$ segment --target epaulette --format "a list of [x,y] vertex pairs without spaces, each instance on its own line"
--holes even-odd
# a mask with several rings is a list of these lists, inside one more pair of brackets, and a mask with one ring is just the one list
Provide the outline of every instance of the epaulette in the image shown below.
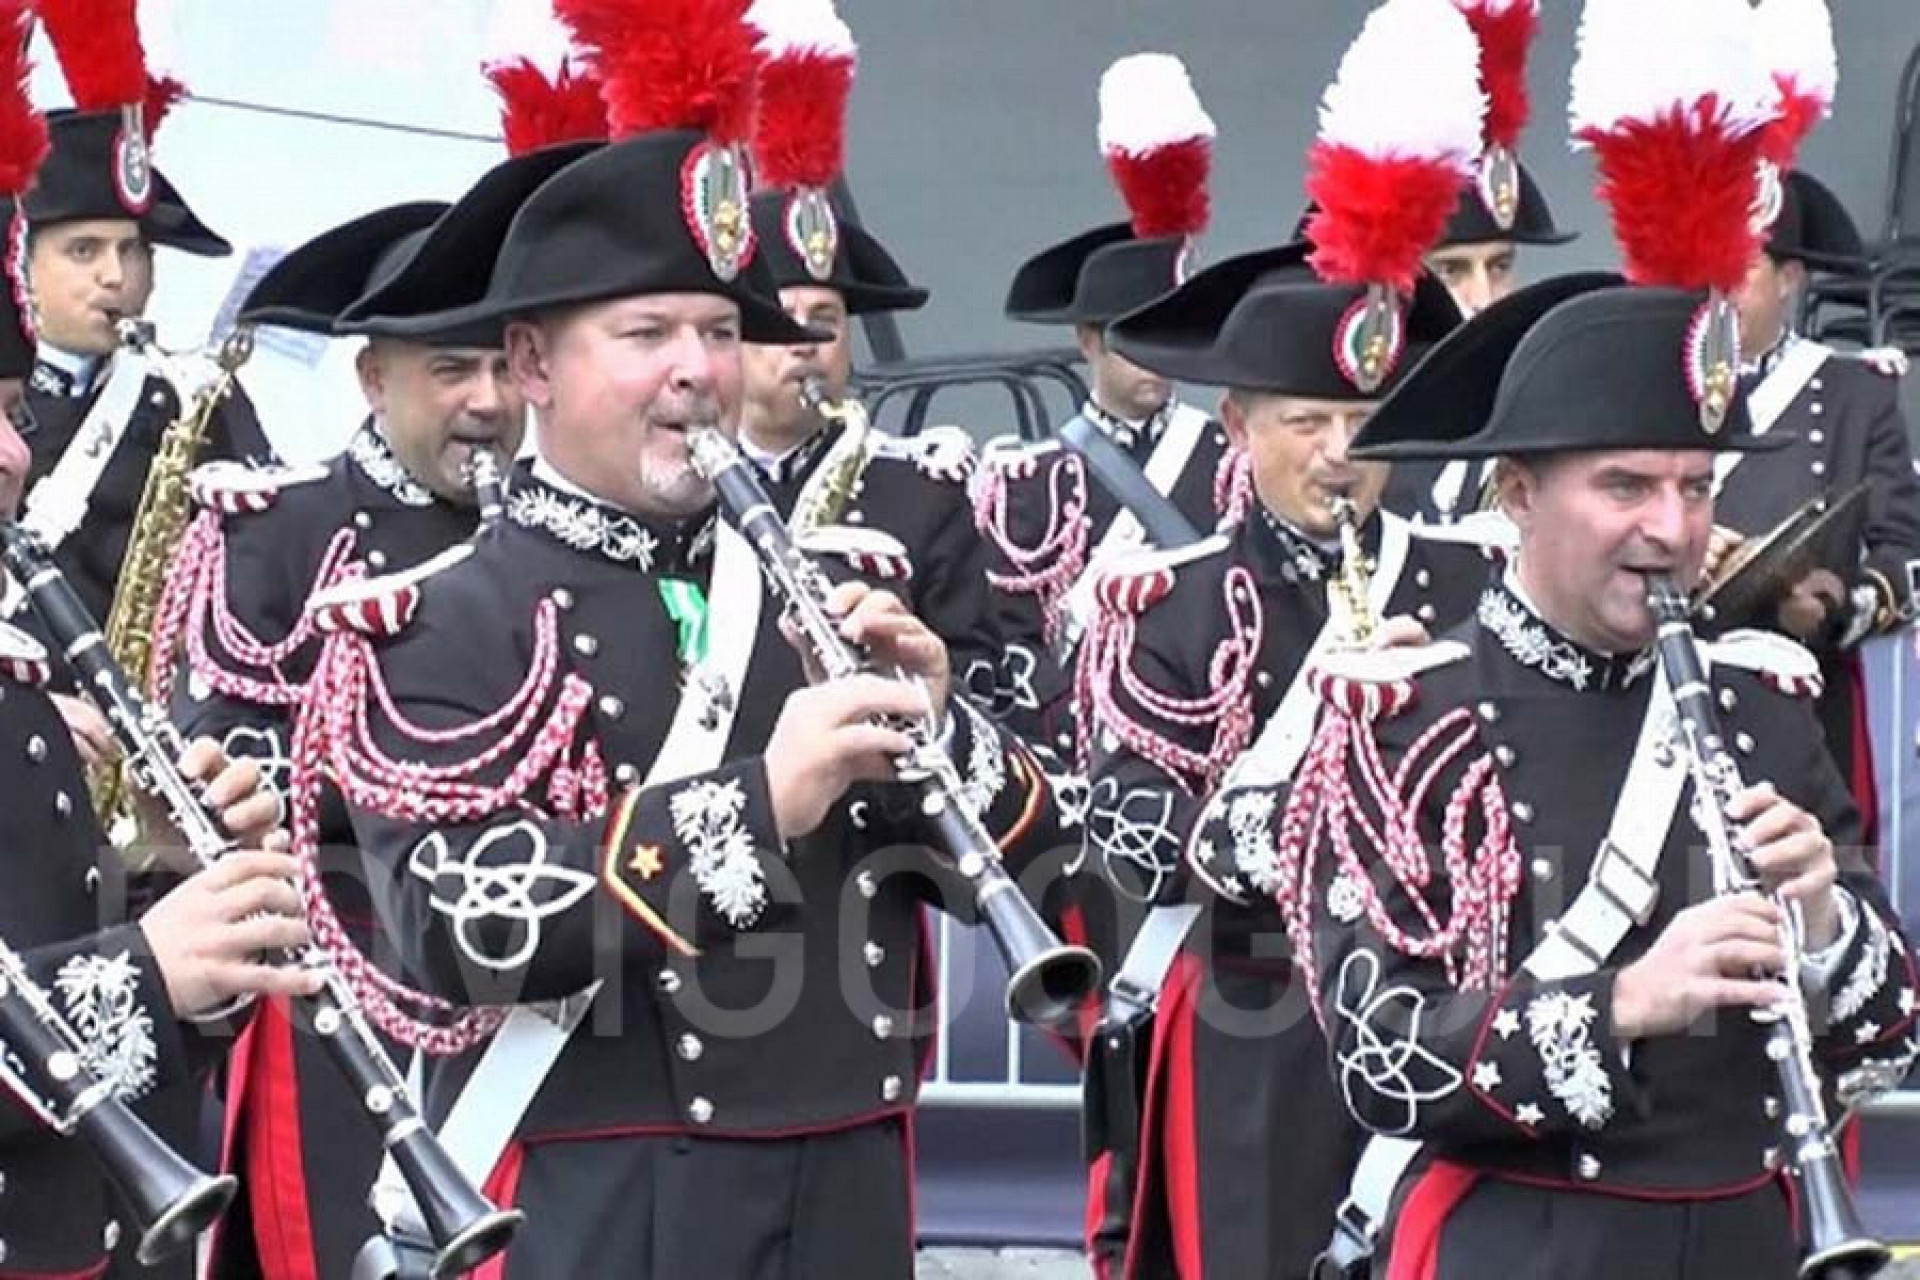
[[14,683],[31,686],[43,686],[50,680],[52,671],[50,657],[45,647],[30,634],[10,624],[0,622],[0,678]]
[[1420,675],[1462,660],[1470,654],[1469,646],[1457,640],[1444,639],[1421,645],[1404,645],[1367,649],[1333,650],[1320,656],[1306,674],[1310,687],[1324,703],[1356,719],[1373,720],[1392,718],[1413,705]]
[[404,630],[418,611],[426,581],[464,561],[474,551],[472,544],[462,542],[408,570],[375,577],[353,579],[314,593],[306,607],[317,629],[328,634],[351,631],[378,637],[390,637]]
[[1863,364],[1883,376],[1897,379],[1904,377],[1909,370],[1910,364],[1908,356],[1901,348],[1890,346],[1880,346],[1843,354],[1848,358]]
[[957,426],[944,425],[928,428],[911,438],[875,433],[873,450],[875,457],[886,457],[910,462],[931,479],[965,486],[973,473],[975,461],[973,442],[966,432]]
[[912,576],[911,557],[905,545],[892,536],[877,529],[847,525],[825,525],[808,532],[799,539],[798,549],[812,556],[831,556],[843,561],[863,576],[886,581],[904,581]]
[[1517,554],[1519,539],[1518,527],[1503,511],[1489,509],[1475,511],[1454,522],[1441,524],[1412,523],[1409,527],[1410,536],[1424,541],[1450,543],[1475,547],[1490,557]]
[[1226,550],[1231,544],[1231,538],[1225,533],[1218,533],[1173,549],[1143,548],[1116,557],[1101,573],[1094,587],[1096,598],[1103,609],[1114,613],[1142,614],[1166,597],[1172,590],[1178,569]]
[[189,477],[189,492],[197,507],[229,515],[256,513],[269,509],[283,490],[325,479],[329,472],[325,465],[285,466],[255,466],[229,460],[220,460],[198,466]]
[[978,464],[981,471],[1003,473],[1008,479],[1024,479],[1038,473],[1043,462],[1049,455],[1063,453],[1065,447],[1056,439],[1030,441],[1015,435],[1001,435],[988,440],[978,451]]
[[1704,656],[1713,664],[1737,667],[1754,673],[1768,686],[1789,697],[1810,698],[1819,696],[1824,684],[1817,659],[1801,644],[1778,633],[1754,629],[1738,629],[1702,645]]

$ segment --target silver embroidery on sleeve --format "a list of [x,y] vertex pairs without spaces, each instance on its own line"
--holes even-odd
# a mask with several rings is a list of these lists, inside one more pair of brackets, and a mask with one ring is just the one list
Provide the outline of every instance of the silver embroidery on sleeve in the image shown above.
[[[1420,1043],[1427,1002],[1425,994],[1406,984],[1380,989],[1380,959],[1364,947],[1350,954],[1340,966],[1334,1003],[1335,1013],[1347,1031],[1335,1033],[1343,1047],[1336,1061],[1341,1087],[1350,1110],[1367,1116],[1370,1127],[1390,1136],[1409,1133],[1418,1125],[1421,1106],[1443,1099],[1461,1087],[1461,1072]],[[1395,1109],[1400,1114],[1397,1122],[1386,1115]]]
[[1892,939],[1889,931],[1876,912],[1863,906],[1860,910],[1861,924],[1868,932],[1859,960],[1832,999],[1831,1016],[1834,1022],[1845,1022],[1860,1014],[1886,981],[1892,952]]
[[1119,892],[1140,902],[1156,901],[1180,862],[1180,843],[1172,827],[1174,798],[1168,789],[1132,788],[1123,793],[1116,778],[1102,778],[1092,786],[1087,812],[1087,836],[1090,847],[1098,854],[1109,881]]
[[1525,1009],[1529,1036],[1541,1059],[1548,1089],[1578,1123],[1589,1129],[1601,1129],[1613,1115],[1611,1084],[1602,1061],[1600,1049],[1591,1042],[1591,1030],[1597,1014],[1591,995],[1554,991],[1534,997]]
[[55,984],[70,1022],[86,1044],[83,1057],[88,1070],[124,1100],[136,1100],[151,1090],[156,1083],[158,1050],[152,1016],[139,999],[139,968],[126,951],[114,956],[78,955],[68,958],[56,975]]
[[959,710],[969,722],[969,747],[961,799],[975,815],[987,813],[1005,786],[1007,775],[1005,752],[999,735],[987,720],[966,702],[957,700],[949,705]]
[[[454,938],[462,953],[475,964],[494,971],[510,971],[526,965],[535,957],[542,939],[542,922],[572,907],[594,888],[594,876],[548,861],[549,845],[545,832],[531,821],[521,820],[483,831],[461,854],[454,854],[442,832],[432,832],[417,843],[408,861],[411,874],[431,886],[431,909],[453,921]],[[502,938],[489,940],[485,926],[497,920],[510,923]]]
[[723,782],[703,781],[686,786],[670,798],[669,809],[676,836],[690,850],[689,866],[696,882],[718,915],[736,930],[752,926],[765,908],[766,888],[753,837],[742,820],[748,799],[738,779],[729,779]]
[[1277,798],[1270,789],[1243,789],[1227,802],[1226,822],[1233,842],[1233,858],[1235,867],[1260,893],[1271,896],[1280,888],[1277,840],[1271,828]]

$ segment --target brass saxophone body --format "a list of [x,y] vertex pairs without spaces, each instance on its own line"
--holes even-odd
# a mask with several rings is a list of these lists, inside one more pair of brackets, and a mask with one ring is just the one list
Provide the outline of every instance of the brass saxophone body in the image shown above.
[[[210,359],[204,352],[172,353],[159,348],[150,322],[122,319],[116,324],[121,343],[145,356],[153,373],[171,385],[180,408],[177,418],[166,428],[152,460],[132,526],[105,629],[109,651],[121,668],[151,686],[154,626],[169,567],[193,512],[187,480],[199,459],[214,414],[252,350],[252,331],[244,326],[230,332]],[[140,840],[140,825],[123,765],[116,763],[91,769],[88,784],[101,825],[116,847],[126,850]]]
[[1375,615],[1370,600],[1372,576],[1375,566],[1362,547],[1359,535],[1359,513],[1351,498],[1341,494],[1331,501],[1342,552],[1340,566],[1327,585],[1330,624],[1339,643],[1347,647],[1365,647],[1371,643],[1380,621]]
[[810,376],[803,381],[799,397],[804,408],[843,430],[818,468],[813,472],[796,501],[789,527],[795,539],[802,539],[818,529],[838,523],[862,482],[865,469],[872,456],[870,420],[863,406],[855,399],[833,400],[823,380]]

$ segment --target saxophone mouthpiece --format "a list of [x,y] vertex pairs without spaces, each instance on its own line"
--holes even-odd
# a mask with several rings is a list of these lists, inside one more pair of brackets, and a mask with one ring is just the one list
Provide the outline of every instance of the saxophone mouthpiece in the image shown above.
[[114,328],[117,339],[122,346],[139,349],[150,346],[154,343],[156,336],[156,328],[152,322],[141,318],[119,316],[114,319]]
[[831,400],[824,380],[816,376],[807,376],[801,383],[799,396],[801,403],[808,411],[818,413],[830,404]]

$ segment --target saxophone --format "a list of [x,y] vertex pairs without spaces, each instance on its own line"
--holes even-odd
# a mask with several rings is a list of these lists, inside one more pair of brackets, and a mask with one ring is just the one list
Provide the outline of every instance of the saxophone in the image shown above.
[[835,401],[830,397],[825,383],[817,377],[805,378],[799,394],[802,406],[829,423],[841,425],[842,432],[797,498],[788,529],[797,541],[826,526],[838,523],[847,505],[857,491],[872,453],[870,420],[863,406],[855,399]]
[[1340,647],[1363,648],[1371,644],[1379,622],[1369,601],[1374,562],[1365,552],[1359,539],[1359,512],[1350,497],[1341,495],[1333,498],[1331,503],[1342,551],[1340,567],[1327,584],[1329,619],[1335,641]]
[[[252,329],[240,326],[228,334],[210,360],[203,352],[173,353],[159,348],[151,322],[122,318],[116,327],[121,344],[145,356],[153,372],[171,386],[181,410],[164,432],[149,468],[126,548],[105,632],[109,652],[121,669],[150,685],[154,626],[168,570],[192,514],[188,478],[198,460],[213,416],[252,350]],[[141,825],[123,763],[116,762],[92,768],[88,779],[95,810],[110,841],[121,851],[131,851],[141,840]]]

